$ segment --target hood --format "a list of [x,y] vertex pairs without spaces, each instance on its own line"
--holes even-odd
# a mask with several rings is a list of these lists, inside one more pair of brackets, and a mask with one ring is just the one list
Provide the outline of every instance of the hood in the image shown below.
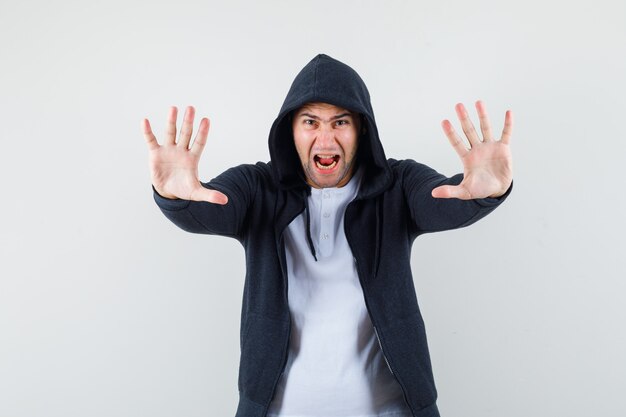
[[284,189],[308,187],[294,143],[291,122],[291,114],[305,104],[312,102],[323,102],[347,109],[361,114],[365,131],[359,138],[357,162],[364,171],[360,196],[364,198],[376,195],[384,190],[390,185],[392,176],[378,133],[367,87],[359,75],[349,66],[327,55],[319,54],[308,63],[298,74],[292,84],[279,113],[272,126],[269,137],[269,149],[273,174],[279,186]]

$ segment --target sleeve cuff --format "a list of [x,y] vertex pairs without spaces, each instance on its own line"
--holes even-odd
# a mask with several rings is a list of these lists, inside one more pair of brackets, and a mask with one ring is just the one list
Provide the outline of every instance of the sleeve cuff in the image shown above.
[[512,180],[511,184],[507,190],[502,196],[494,198],[486,198],[474,200],[476,203],[482,206],[487,207],[492,207],[500,204],[508,197],[512,190],[513,186],[513,182]]
[[161,196],[156,190],[152,184],[153,196],[155,201],[160,208],[164,210],[173,211],[181,210],[187,208],[191,202],[189,200],[179,199],[171,199]]

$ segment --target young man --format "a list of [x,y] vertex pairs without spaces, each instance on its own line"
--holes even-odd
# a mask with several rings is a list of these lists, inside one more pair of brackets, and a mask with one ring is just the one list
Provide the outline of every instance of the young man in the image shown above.
[[448,178],[413,160],[386,159],[378,134],[367,88],[354,69],[325,55],[318,55],[297,75],[268,136],[271,162],[233,167],[206,184],[199,181],[196,168],[208,134],[208,119],[202,119],[197,136],[190,148],[194,109],[187,109],[178,141],[176,137],[176,108],[171,108],[165,144],[159,146],[146,119],[143,128],[150,152],[154,198],[165,215],[182,229],[195,233],[217,234],[237,238],[245,248],[247,266],[241,320],[238,417],[282,416],[299,417],[359,416],[438,417],[435,387],[424,328],[410,269],[411,244],[419,234],[464,227],[487,215],[506,198],[512,187],[512,165],[509,147],[513,115],[507,111],[502,139],[494,140],[484,106],[478,101],[482,140],[475,131],[462,104],[455,107],[471,148],[467,149],[448,121],[443,122],[444,131],[462,160],[465,173]]

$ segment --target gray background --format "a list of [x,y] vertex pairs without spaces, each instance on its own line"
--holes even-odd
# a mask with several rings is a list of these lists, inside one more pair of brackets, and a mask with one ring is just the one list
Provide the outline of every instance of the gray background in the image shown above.
[[626,7],[623,1],[369,1],[173,2],[1,1],[0,6],[0,138],[1,215],[0,220],[0,417],[173,416],[233,416],[236,407],[240,309],[244,270],[242,248],[232,239],[186,234],[167,221],[153,203],[141,119],[148,116],[161,140],[168,106],[196,105],[198,115],[211,117],[212,125],[199,173],[204,181],[235,164],[268,159],[267,133],[294,76],[316,53],[324,52],[349,64],[361,74],[370,89],[382,139],[389,157],[417,159],[450,176],[462,167],[440,128],[441,119],[450,118],[458,129],[453,105],[464,102],[476,120],[473,102],[485,100],[496,132],[501,132],[506,109],[513,109],[516,120],[512,144],[515,166],[515,189],[508,202],[486,219],[467,229],[426,236],[415,241],[412,261],[417,292],[425,318],[442,414],[449,417],[626,416],[622,395],[626,384],[624,278],[624,190],[621,176],[626,153],[623,124],[626,92]]

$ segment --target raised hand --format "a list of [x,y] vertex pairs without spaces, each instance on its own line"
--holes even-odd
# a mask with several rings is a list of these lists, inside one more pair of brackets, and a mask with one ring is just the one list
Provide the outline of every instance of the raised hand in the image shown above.
[[227,196],[218,191],[208,189],[202,186],[198,178],[198,164],[208,136],[209,122],[208,118],[202,118],[198,131],[191,147],[189,147],[192,134],[195,109],[190,106],[186,109],[178,141],[176,137],[177,108],[172,106],[169,110],[165,140],[163,145],[159,145],[153,133],[148,119],[144,119],[142,123],[142,130],[149,149],[149,157],[152,183],[157,192],[164,197],[172,199],[176,198],[197,201],[205,201],[217,204],[226,204],[228,200]]
[[509,146],[513,127],[513,115],[510,110],[506,112],[503,132],[500,140],[494,140],[485,106],[481,101],[476,101],[476,107],[479,116],[482,138],[477,134],[465,108],[462,103],[456,104],[455,109],[463,130],[470,144],[470,149],[468,149],[449,121],[445,119],[442,123],[443,129],[451,144],[461,159],[464,167],[464,179],[458,186],[447,185],[438,187],[432,190],[432,196],[436,198],[456,198],[466,200],[501,196],[506,192],[512,181],[512,158]]

